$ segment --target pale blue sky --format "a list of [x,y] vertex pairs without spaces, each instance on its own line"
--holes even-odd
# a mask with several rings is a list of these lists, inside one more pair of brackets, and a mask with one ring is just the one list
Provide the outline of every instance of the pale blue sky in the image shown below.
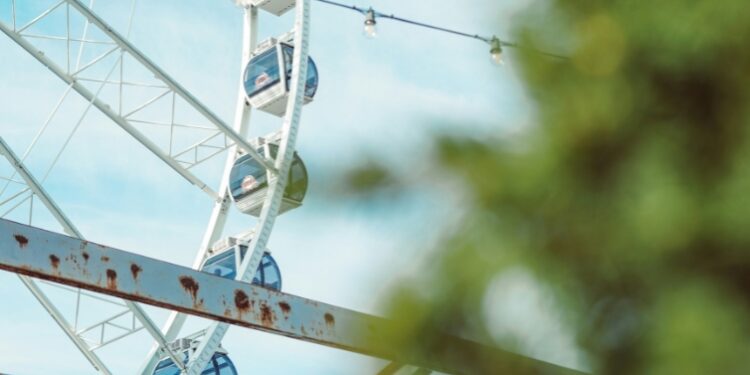
[[[479,137],[510,135],[532,122],[533,115],[515,70],[512,51],[504,68],[491,65],[487,44],[381,20],[378,39],[368,40],[362,36],[362,19],[356,13],[313,2],[311,54],[320,70],[321,82],[315,101],[305,108],[297,145],[312,179],[305,206],[278,219],[269,247],[282,268],[284,291],[374,314],[390,285],[415,272],[428,256],[429,243],[440,240],[441,229],[460,218],[459,194],[425,193],[379,206],[337,201],[330,193],[332,180],[347,167],[369,155],[406,171],[429,153],[430,135],[439,131],[473,135]],[[105,117],[93,109],[44,185],[88,239],[184,265],[191,265],[212,205],[204,194],[186,182]],[[231,1],[161,1],[138,1],[131,41],[227,122],[231,123],[238,76],[241,14]],[[0,300],[14,301],[13,308],[0,310],[0,372],[19,374],[92,374],[91,368],[13,274],[0,272]],[[64,89],[63,83],[4,35],[0,37],[0,133],[19,155],[26,147]],[[241,373],[372,374],[383,361],[235,327],[223,342]],[[501,278],[488,297],[487,313],[499,338],[514,319],[536,310],[543,322],[527,329],[529,355],[570,366],[580,363],[562,327],[546,310],[549,306],[542,292],[533,293],[534,283],[521,273]],[[471,32],[506,37],[510,21],[531,1],[449,0],[434,1],[350,0],[351,4]],[[28,161],[33,173],[41,175],[84,104],[73,95],[65,104],[51,131]],[[115,373],[131,373],[138,368],[151,343],[146,333],[140,333],[103,349],[100,353]],[[111,0],[95,4],[103,17],[122,31],[122,16],[129,8],[129,0]],[[261,39],[287,31],[293,20],[292,13],[280,18],[261,13]],[[281,126],[278,118],[254,113],[251,134],[262,135]],[[236,233],[255,223],[251,218],[233,211],[225,234]],[[199,170],[206,179],[218,183],[223,156]],[[189,334],[204,327],[208,321],[192,318],[182,333]],[[0,21],[7,21],[10,0],[0,0]],[[148,307],[153,318],[161,324],[168,313]],[[496,306],[511,302],[517,309],[496,311]],[[517,300],[509,300],[497,291],[506,291]],[[49,222],[39,213],[39,226]],[[498,323],[495,315],[509,321]]]

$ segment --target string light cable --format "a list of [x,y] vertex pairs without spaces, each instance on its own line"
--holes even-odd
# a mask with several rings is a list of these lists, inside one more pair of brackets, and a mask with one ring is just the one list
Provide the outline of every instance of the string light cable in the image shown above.
[[490,55],[493,62],[497,64],[502,64],[503,50],[504,47],[527,50],[538,54],[557,59],[568,60],[568,57],[519,45],[516,43],[502,40],[495,36],[490,37],[482,36],[478,34],[472,34],[443,27],[403,18],[390,14],[379,12],[370,7],[366,9],[352,5],[348,5],[330,0],[315,0],[321,3],[356,11],[365,17],[364,26],[364,33],[369,38],[374,38],[377,34],[377,18],[383,18],[411,25],[481,41],[490,46]]

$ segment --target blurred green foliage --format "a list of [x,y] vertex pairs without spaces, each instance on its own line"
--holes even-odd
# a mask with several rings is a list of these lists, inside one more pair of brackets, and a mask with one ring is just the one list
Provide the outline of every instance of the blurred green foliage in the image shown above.
[[[586,353],[590,372],[608,374],[750,374],[750,47],[750,5],[747,0],[575,1],[552,0],[533,4],[526,18],[515,26],[517,33],[527,45],[558,45],[569,49],[570,61],[558,61],[522,51],[509,56],[520,69],[536,110],[537,124],[513,141],[524,146],[509,148],[506,142],[479,141],[454,136],[438,138],[434,172],[461,179],[470,203],[465,219],[440,245],[432,262],[416,276],[418,281],[395,291],[389,306],[394,316],[401,317],[397,341],[404,351],[428,351],[435,346],[430,331],[446,331],[492,342],[482,304],[491,280],[508,269],[521,267],[536,277],[541,287],[554,292],[557,316],[574,332],[580,349]],[[385,179],[382,169],[360,174],[358,183],[368,185]],[[480,372],[496,372],[489,362]]]

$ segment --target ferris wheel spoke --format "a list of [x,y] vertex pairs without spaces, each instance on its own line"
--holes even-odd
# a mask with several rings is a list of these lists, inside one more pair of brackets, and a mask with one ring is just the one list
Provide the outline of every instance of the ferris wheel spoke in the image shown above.
[[[262,156],[241,136],[226,124],[185,89],[144,55],[121,35],[106,23],[91,10],[92,2],[87,6],[78,0],[65,0],[51,6],[19,29],[11,26],[18,23],[15,11],[11,25],[0,22],[0,29],[93,105],[188,181],[202,190],[215,200],[220,198],[219,194],[189,169],[224,152],[234,145],[251,156],[272,173],[277,171],[273,161]],[[149,133],[143,126],[151,122],[159,122],[158,117],[166,113],[170,114],[170,127],[169,138],[165,141]],[[199,155],[190,161],[178,160],[173,153],[174,145],[193,143],[191,151]],[[31,41],[42,40],[53,43],[65,43],[63,55],[54,55],[55,48],[50,48],[50,53]],[[91,83],[116,86],[116,93],[109,95],[95,95]],[[220,143],[201,142],[205,137],[205,131],[221,132],[224,138]],[[72,35],[70,24],[76,19],[81,19],[85,22],[81,35]],[[119,62],[119,78],[111,79],[108,71],[101,66]],[[46,21],[65,12],[65,21],[59,25]],[[134,88],[143,89],[163,89],[155,95],[149,95],[143,90],[134,92]],[[177,119],[188,116],[195,122],[194,126],[186,126],[184,119]],[[149,81],[143,82],[144,72],[148,73]],[[138,122],[130,117],[139,113]],[[146,113],[152,118],[142,118]],[[175,127],[185,131],[176,132]],[[128,30],[132,22],[132,17],[128,24]]]

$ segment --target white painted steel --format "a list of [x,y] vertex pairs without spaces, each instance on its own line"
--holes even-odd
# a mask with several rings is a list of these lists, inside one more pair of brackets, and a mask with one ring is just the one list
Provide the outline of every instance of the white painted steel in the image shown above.
[[[65,0],[67,13],[73,10],[78,12],[87,20],[83,36],[79,38],[72,38],[68,30],[66,37],[57,37],[38,35],[27,36],[16,29],[14,16],[12,26],[0,22],[0,29],[23,48],[95,106],[158,157],[187,180],[201,189],[215,200],[220,200],[220,196],[200,179],[191,173],[188,169],[225,150],[232,144],[236,144],[268,169],[275,173],[276,169],[272,161],[261,156],[257,152],[243,137],[227,125],[186,90],[152,62],[118,33],[78,0]],[[173,156],[171,152],[171,140],[168,154],[132,125],[138,121],[122,114],[122,94],[119,103],[107,103],[99,99],[84,86],[83,82],[92,81],[78,76],[78,73],[101,61],[106,57],[119,50],[120,72],[120,81],[113,81],[107,78],[101,83],[118,83],[121,95],[123,85],[133,84],[124,80],[122,76],[122,59],[125,54],[130,55],[161,82],[165,88],[173,93],[173,97],[178,97],[204,117],[216,130],[215,134]],[[111,43],[114,47],[81,67],[82,43],[75,64],[75,72],[70,71],[71,60],[70,49],[67,50],[67,62],[63,63],[68,69],[61,66],[35,47],[28,39],[37,38],[67,39],[69,45],[73,39],[88,41],[87,35],[90,24],[98,28],[111,40],[102,43]],[[224,137],[224,145],[220,147],[213,146],[209,143],[218,135]],[[61,6],[61,2],[39,15],[37,21],[48,15],[55,9]],[[199,149],[212,149],[211,155],[204,157],[197,157]],[[185,155],[191,160],[178,160]]]
[[[22,35],[15,27],[15,16],[13,30],[0,23],[3,32],[29,52],[38,60],[101,111],[189,181],[205,191],[217,201],[194,267],[198,267],[205,257],[208,246],[216,240],[223,229],[229,204],[228,193],[229,174],[239,147],[273,172],[279,171],[269,181],[268,195],[261,213],[257,230],[259,234],[251,244],[251,254],[243,260],[238,271],[238,278],[247,282],[251,279],[260,262],[282,200],[289,169],[294,155],[294,147],[304,96],[308,57],[309,9],[309,0],[298,2],[294,33],[296,42],[293,63],[294,74],[290,87],[290,96],[282,129],[282,136],[276,160],[270,161],[257,154],[255,149],[244,140],[250,111],[245,105],[244,85],[240,84],[234,130],[229,128],[185,90],[118,34],[78,0],[63,0],[22,28],[26,29],[65,3],[68,14],[72,6],[87,19],[84,35],[78,40],[85,41],[89,23],[96,26],[113,40],[114,47],[82,66],[80,49],[74,70],[71,74],[70,49],[67,50],[67,69],[63,69],[28,42],[27,38],[52,38],[44,35]],[[219,195],[188,171],[189,167],[198,163],[197,157],[192,163],[178,160],[171,152],[171,138],[168,155],[132,126],[131,122],[140,122],[131,116],[169,93],[178,95],[213,123],[224,135],[232,140],[237,147],[231,147]],[[119,84],[121,91],[124,84],[138,84],[125,81],[122,77],[122,58],[124,53],[130,54],[165,84],[168,90],[154,97],[123,116],[120,96],[119,111],[115,111],[78,81],[86,81],[104,84]],[[158,342],[143,370],[148,374],[158,360],[159,347],[166,347],[167,341],[175,339],[185,318],[175,314],[171,316],[164,337],[156,330],[154,325],[137,305],[127,301],[128,307]],[[111,81],[108,75],[104,80],[91,79],[79,79],[78,75],[120,50],[120,81]],[[200,369],[206,364],[201,359],[211,357],[219,345],[227,326],[220,325],[211,328],[191,362],[192,367]],[[257,22],[250,22],[246,24],[248,38],[243,55],[243,70],[255,45]],[[211,136],[175,156],[180,156],[207,144],[215,136]],[[251,7],[246,12],[246,21],[249,13],[253,21],[257,20],[257,8]],[[102,331],[111,318],[89,328],[100,326]],[[178,366],[182,367],[179,359],[170,351],[170,355]],[[68,45],[72,39],[68,29],[67,39]],[[186,169],[181,163],[189,164]]]
[[122,128],[146,147],[186,179],[208,194],[214,199],[219,199],[218,194],[190,172],[185,169],[176,161],[161,151],[158,146],[151,141],[134,127],[125,119],[113,111],[109,105],[96,98],[96,96],[73,77],[59,67],[41,51],[37,50],[33,45],[26,40],[21,35],[14,32],[0,22],[0,30],[2,31],[27,51],[56,75],[71,86],[82,96],[96,107]]
[[[268,195],[262,210],[253,240],[250,244],[247,255],[240,266],[237,273],[237,280],[250,282],[261,261],[281,204],[289,172],[294,156],[294,150],[304,99],[304,91],[306,82],[308,61],[310,5],[310,0],[301,0],[297,2],[294,29],[294,35],[295,44],[292,70],[293,74],[290,86],[290,98],[281,131],[282,135],[275,163],[278,172],[275,177],[269,181]],[[190,360],[188,375],[199,375],[218,347],[229,326],[225,323],[213,323]]]
[[251,6],[259,8],[264,10],[277,16],[280,16],[287,12],[295,7],[295,0],[235,0],[235,3],[239,6],[247,7]]
[[211,111],[201,103],[189,92],[157,66],[142,53],[121,36],[118,33],[78,0],[66,0],[69,4],[75,8],[91,22],[96,25],[125,51],[134,57],[158,78],[195,109],[209,120],[221,131],[234,142],[244,151],[249,154],[266,168],[275,172],[276,169],[271,162],[258,154],[246,140],[220,119]]

